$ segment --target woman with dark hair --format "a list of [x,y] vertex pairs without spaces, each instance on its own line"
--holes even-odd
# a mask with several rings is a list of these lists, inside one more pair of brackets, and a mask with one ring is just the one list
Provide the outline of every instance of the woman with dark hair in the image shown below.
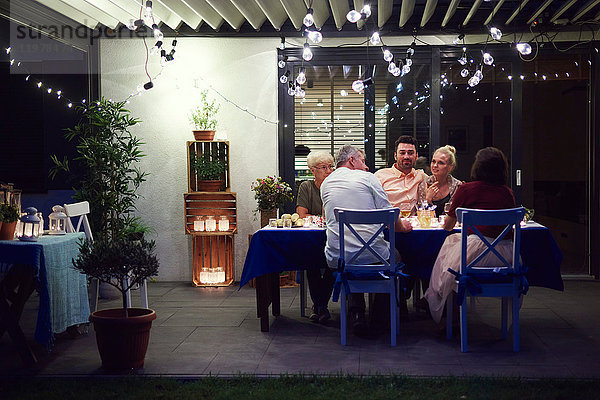
[[[451,232],[457,222],[456,209],[460,207],[474,209],[503,209],[515,207],[515,200],[513,192],[506,184],[508,169],[508,164],[505,156],[498,148],[488,147],[478,151],[471,170],[471,182],[460,185],[455,193],[443,228]],[[457,270],[460,264],[461,242],[461,234],[454,234],[447,237],[438,255],[432,271],[429,287],[424,296],[427,300],[432,317],[436,322],[440,322],[446,300],[452,291],[456,291],[455,277],[446,269],[451,268]],[[476,234],[468,234],[467,255],[468,263],[484,250],[485,246]],[[489,226],[477,226],[478,230],[491,241],[502,232],[503,227]],[[503,257],[509,259],[512,254],[512,240],[504,240],[495,247]],[[478,265],[496,265],[499,261],[494,254],[488,253]]]

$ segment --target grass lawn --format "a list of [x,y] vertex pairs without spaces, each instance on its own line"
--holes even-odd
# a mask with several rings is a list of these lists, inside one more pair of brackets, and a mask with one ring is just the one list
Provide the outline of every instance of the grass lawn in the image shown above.
[[275,400],[308,399],[332,400],[337,399],[428,399],[471,399],[520,399],[600,399],[600,380],[575,380],[553,379],[529,380],[514,378],[420,378],[371,376],[367,377],[345,376],[332,377],[294,376],[290,375],[273,378],[259,378],[248,376],[229,378],[218,378],[214,377],[195,379],[130,377],[124,378],[101,377],[67,378],[0,378],[0,399],[41,399],[45,400],[82,399],[224,399],[271,399]]

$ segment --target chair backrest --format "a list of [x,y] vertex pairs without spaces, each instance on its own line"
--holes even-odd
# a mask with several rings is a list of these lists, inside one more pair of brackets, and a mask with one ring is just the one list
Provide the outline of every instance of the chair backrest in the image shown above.
[[[82,226],[86,235],[86,239],[93,240],[93,236],[91,230],[87,216],[90,212],[89,201],[84,201],[76,203],[68,204],[64,204],[65,214],[68,216],[66,230],[68,232],[79,232]],[[74,226],[71,220],[74,217],[79,217],[76,228]]]
[[[518,208],[493,210],[485,210],[461,208],[457,208],[456,213],[458,221],[462,222],[461,263],[461,273],[465,274],[489,273],[490,270],[519,273],[521,269],[520,260],[520,245],[521,229],[520,224],[525,214],[525,210],[522,206]],[[467,253],[468,245],[467,238],[470,231],[479,237],[485,246],[483,252],[473,259],[471,262],[467,263]],[[506,260],[495,247],[511,232],[511,228],[513,244],[511,260]],[[490,242],[475,226],[496,226],[503,227],[502,232]],[[477,265],[488,253],[493,253],[498,259],[501,265],[497,265],[488,267]]]
[[[367,265],[357,263],[359,256],[368,251],[373,254],[378,261],[388,270],[395,268],[396,263],[394,247],[395,229],[394,225],[399,215],[399,209],[395,208],[375,210],[353,210],[349,209],[335,208],[334,212],[339,224],[339,244],[340,258],[339,268],[350,267],[363,267]],[[389,237],[393,239],[389,241],[390,252],[389,261],[383,258],[372,246],[386,227],[389,227]],[[346,229],[362,246],[358,251],[346,257]],[[366,234],[371,236],[366,239],[364,230],[359,227],[357,232],[356,225],[379,225],[379,227]]]

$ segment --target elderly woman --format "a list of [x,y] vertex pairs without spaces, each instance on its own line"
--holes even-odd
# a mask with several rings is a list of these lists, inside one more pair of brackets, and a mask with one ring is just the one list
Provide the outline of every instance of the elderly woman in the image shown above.
[[418,199],[419,203],[425,202],[431,205],[436,205],[435,211],[437,217],[444,213],[444,204],[450,203],[455,192],[458,187],[462,182],[451,175],[456,166],[456,158],[455,156],[456,150],[453,146],[447,145],[437,149],[433,155],[431,163],[431,169],[432,175],[426,179],[419,185],[418,192]]
[[[515,207],[515,200],[512,190],[506,186],[508,170],[508,164],[505,156],[498,148],[488,147],[478,151],[471,172],[471,182],[460,185],[455,193],[443,228],[449,231],[453,229],[457,220],[456,211],[458,207],[477,209],[503,209]],[[460,264],[461,250],[461,235],[457,233],[448,236],[441,248],[433,268],[430,280],[430,284],[425,294],[432,317],[436,322],[440,322],[446,300],[452,291],[456,291],[455,276],[448,272],[448,268],[457,269]],[[469,234],[467,246],[467,260],[472,260],[484,250],[485,246],[476,234]],[[480,226],[479,230],[490,242],[502,232],[503,227],[493,226]],[[512,240],[504,240],[495,247],[506,260],[512,256]],[[499,262],[494,254],[490,253],[481,260],[478,266],[495,265]]]
[[[308,215],[322,215],[323,211],[322,202],[320,194],[320,187],[326,177],[330,175],[334,168],[334,160],[331,154],[325,151],[312,151],[307,158],[307,164],[315,178],[314,180],[305,181],[300,185],[298,193],[296,212],[303,218]],[[307,270],[307,277],[310,294],[313,304],[313,312],[309,318],[313,321],[322,323],[331,318],[328,308],[328,304],[332,291],[334,281],[331,270],[328,267],[321,270],[314,268]]]

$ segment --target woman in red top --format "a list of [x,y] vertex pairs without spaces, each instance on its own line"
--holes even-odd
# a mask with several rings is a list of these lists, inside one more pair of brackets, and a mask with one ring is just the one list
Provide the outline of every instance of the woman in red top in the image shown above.
[[[478,151],[471,172],[471,182],[460,185],[455,193],[443,228],[451,232],[457,222],[456,209],[460,207],[474,209],[503,209],[515,207],[515,200],[513,192],[506,184],[508,172],[508,164],[505,156],[498,148],[488,147]],[[429,287],[424,296],[427,300],[432,317],[436,322],[440,322],[447,297],[457,287],[454,275],[447,271],[448,267],[458,271],[460,264],[461,242],[461,234],[454,234],[447,237],[438,255],[432,271]],[[471,233],[468,237],[467,252],[468,263],[484,250],[485,246],[477,236]],[[495,238],[502,232],[503,227],[489,226],[478,226],[479,231],[486,237]],[[498,244],[496,248],[502,256],[508,259],[512,256],[512,240],[505,240]],[[491,253],[484,257],[478,265],[494,265],[499,262],[496,256]]]

